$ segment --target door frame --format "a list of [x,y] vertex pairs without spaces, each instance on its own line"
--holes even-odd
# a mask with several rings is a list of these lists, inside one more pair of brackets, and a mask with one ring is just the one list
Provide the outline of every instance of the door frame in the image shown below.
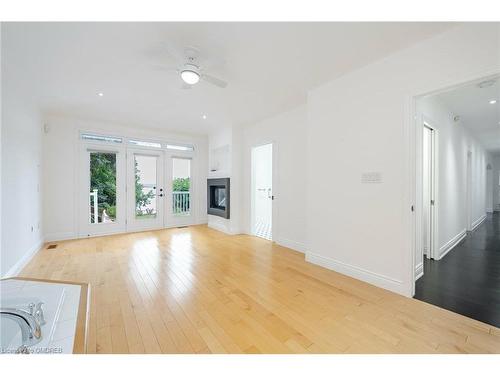
[[255,204],[254,173],[254,167],[252,157],[252,152],[254,148],[271,144],[272,146],[272,198],[271,233],[271,241],[274,242],[279,238],[278,231],[276,227],[278,210],[277,208],[279,200],[278,198],[279,192],[277,173],[278,162],[277,153],[278,146],[276,141],[272,140],[264,140],[264,141],[252,143],[249,148],[250,164],[250,206],[249,219],[250,224],[249,233],[255,236],[254,223],[255,218],[254,213]]
[[[135,232],[159,229],[164,228],[166,207],[165,198],[165,187],[162,186],[166,183],[165,170],[165,154],[163,150],[154,150],[137,147],[128,147],[126,151],[126,157],[127,161],[126,166],[127,169],[126,174],[127,183],[126,188],[127,195],[126,200],[127,209],[126,232]],[[153,156],[157,157],[157,187],[156,191],[157,207],[157,218],[151,221],[141,221],[136,219],[135,190],[135,169],[132,169],[134,155]],[[160,196],[160,189],[163,188],[163,197]]]
[[403,127],[403,146],[406,156],[406,166],[408,173],[406,176],[407,181],[403,208],[403,218],[407,229],[406,244],[408,249],[407,256],[404,261],[407,272],[404,280],[410,280],[406,288],[402,290],[408,297],[413,297],[415,293],[415,285],[416,281],[415,266],[416,253],[422,237],[421,212],[422,208],[421,199],[421,184],[417,183],[422,179],[421,159],[422,135],[420,124],[422,123],[418,117],[417,104],[418,99],[426,96],[439,93],[477,83],[490,79],[498,79],[500,76],[500,69],[496,69],[480,72],[476,72],[469,75],[465,78],[457,81],[456,78],[445,77],[440,83],[421,88],[407,94],[406,96],[404,112],[405,112]]

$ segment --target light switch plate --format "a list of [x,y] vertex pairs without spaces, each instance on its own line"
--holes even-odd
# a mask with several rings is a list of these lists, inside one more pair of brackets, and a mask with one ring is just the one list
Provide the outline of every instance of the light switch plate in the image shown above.
[[363,172],[361,176],[361,183],[382,183],[382,173],[380,172]]

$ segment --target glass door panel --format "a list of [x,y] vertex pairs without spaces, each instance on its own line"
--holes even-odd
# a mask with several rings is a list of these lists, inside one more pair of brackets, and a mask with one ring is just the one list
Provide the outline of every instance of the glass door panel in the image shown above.
[[170,164],[171,170],[169,171],[170,179],[170,185],[169,189],[170,201],[169,206],[171,225],[184,225],[191,224],[192,218],[192,210],[193,206],[192,197],[192,162],[191,158],[181,157],[174,157],[176,156],[170,158],[171,162]]
[[89,205],[89,224],[112,223],[116,222],[116,158],[116,153],[96,152],[91,151],[90,154],[90,182]]
[[143,230],[159,228],[163,226],[163,199],[164,195],[163,186],[163,154],[160,152],[151,152],[140,150],[130,150],[128,154],[128,166],[129,176],[127,189],[128,191],[128,200],[130,203],[128,225],[128,231]]
[[103,146],[94,149],[89,145],[83,145],[81,155],[82,172],[81,179],[82,193],[79,199],[83,207],[80,222],[80,236],[88,236],[114,233],[125,230],[125,201],[124,193],[125,187],[124,182],[124,152],[121,148]]
[[191,185],[191,166],[190,168],[191,161],[190,159],[172,158],[172,213],[177,216],[183,216],[190,215],[191,204],[190,203],[191,199],[190,195]]

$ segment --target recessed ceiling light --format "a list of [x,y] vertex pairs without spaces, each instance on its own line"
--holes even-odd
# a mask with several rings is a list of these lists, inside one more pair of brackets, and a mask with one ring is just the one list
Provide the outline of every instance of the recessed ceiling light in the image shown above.
[[204,114],[203,116],[202,114],[202,118],[205,119],[208,117]]
[[100,93],[99,91],[98,96],[103,97],[104,94],[101,92]]
[[495,99],[493,99],[488,102],[491,104],[496,104],[497,102],[497,100]]

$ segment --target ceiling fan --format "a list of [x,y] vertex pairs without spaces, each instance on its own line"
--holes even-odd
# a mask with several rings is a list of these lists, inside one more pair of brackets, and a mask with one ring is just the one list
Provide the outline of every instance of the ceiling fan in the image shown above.
[[216,65],[214,61],[206,60],[204,63],[202,58],[200,58],[200,53],[198,49],[194,47],[185,47],[183,53],[179,53],[176,49],[168,45],[166,46],[167,53],[176,61],[177,65],[173,70],[177,72],[184,83],[182,88],[189,89],[201,80],[207,82],[220,88],[224,88],[227,87],[227,82],[221,79],[208,74],[205,72],[212,66]]

